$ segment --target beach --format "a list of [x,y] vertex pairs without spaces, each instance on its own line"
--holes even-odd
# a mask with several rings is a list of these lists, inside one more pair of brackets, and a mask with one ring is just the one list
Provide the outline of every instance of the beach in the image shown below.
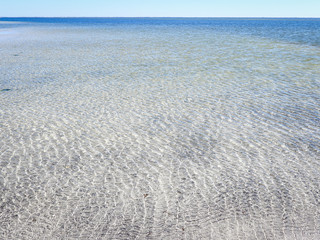
[[275,239],[320,239],[320,22],[316,19],[193,19],[169,18],[45,19],[14,19],[29,23],[7,28],[15,34],[0,34],[0,239]]

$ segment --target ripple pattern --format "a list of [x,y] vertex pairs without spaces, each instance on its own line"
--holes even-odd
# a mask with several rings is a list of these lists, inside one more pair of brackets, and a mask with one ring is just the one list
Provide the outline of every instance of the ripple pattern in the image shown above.
[[249,239],[320,239],[320,49],[316,47],[201,27],[191,26],[178,28],[174,26],[158,27],[138,26],[131,28],[127,26],[103,28],[66,27],[25,27],[13,36],[0,36],[0,88],[12,90],[0,92],[0,239]]

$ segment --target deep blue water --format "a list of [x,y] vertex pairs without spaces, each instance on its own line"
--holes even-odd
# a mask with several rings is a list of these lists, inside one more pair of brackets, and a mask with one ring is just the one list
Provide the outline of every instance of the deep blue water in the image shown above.
[[124,26],[129,27],[136,26],[173,27],[185,27],[210,28],[214,30],[225,31],[236,33],[243,35],[250,35],[301,44],[320,46],[320,18],[0,18],[0,21],[20,22],[17,24],[0,24],[0,28],[4,28],[23,27],[33,25],[39,25],[59,27],[63,26],[92,27],[115,27]]

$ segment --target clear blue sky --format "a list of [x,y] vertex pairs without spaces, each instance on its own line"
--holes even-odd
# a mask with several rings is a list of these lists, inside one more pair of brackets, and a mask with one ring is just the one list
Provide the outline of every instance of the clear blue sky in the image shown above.
[[143,16],[152,17],[250,17],[320,17],[320,0],[218,0],[123,0],[0,0],[0,17],[16,17],[23,16],[28,17],[32,16],[45,17],[118,17],[145,17]]

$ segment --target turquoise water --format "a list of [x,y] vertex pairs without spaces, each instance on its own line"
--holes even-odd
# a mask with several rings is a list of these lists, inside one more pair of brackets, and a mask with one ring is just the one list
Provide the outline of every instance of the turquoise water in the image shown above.
[[320,239],[320,19],[191,19],[115,18],[98,19],[0,18],[0,239]]

